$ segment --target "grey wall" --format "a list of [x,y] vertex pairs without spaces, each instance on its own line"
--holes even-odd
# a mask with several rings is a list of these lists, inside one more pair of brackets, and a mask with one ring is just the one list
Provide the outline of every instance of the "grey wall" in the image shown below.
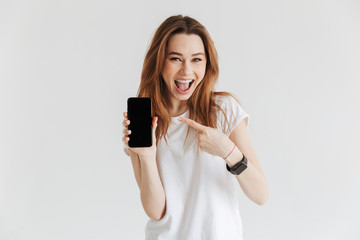
[[196,18],[207,27],[215,42],[219,55],[221,73],[217,90],[231,91],[238,96],[251,118],[249,133],[270,186],[271,197],[265,206],[260,207],[253,203],[238,189],[245,239],[312,240],[359,239],[360,166],[358,153],[360,126],[359,98],[360,83],[360,1],[295,0],[291,1],[182,1],[44,1],[3,1],[0,6],[0,239],[9,240],[32,239],[36,240],[49,239],[143,239],[147,217],[142,208],[131,164],[122,149],[122,112],[126,110],[126,98],[136,94],[144,55],[156,27],[168,16],[181,13]]

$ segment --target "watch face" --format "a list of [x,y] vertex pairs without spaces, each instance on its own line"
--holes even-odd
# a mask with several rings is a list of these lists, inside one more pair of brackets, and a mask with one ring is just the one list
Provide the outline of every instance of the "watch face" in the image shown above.
[[247,168],[247,166],[244,162],[240,162],[242,163],[235,169],[233,171],[234,174],[238,175],[242,172]]
[[227,170],[231,172],[233,174],[238,175],[242,172],[247,168],[247,158],[244,156],[241,162],[238,163],[230,169],[226,163]]

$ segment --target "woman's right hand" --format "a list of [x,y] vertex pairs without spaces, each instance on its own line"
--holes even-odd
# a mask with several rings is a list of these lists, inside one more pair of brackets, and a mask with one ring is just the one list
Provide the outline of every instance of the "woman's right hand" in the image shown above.
[[127,148],[125,151],[129,154],[130,158],[133,154],[135,154],[139,155],[140,160],[150,158],[155,158],[156,156],[156,140],[155,133],[157,126],[157,122],[158,118],[154,117],[152,120],[152,127],[153,143],[151,147],[132,148],[128,146],[128,143],[130,139],[131,135],[131,130],[128,130],[128,125],[130,124],[130,120],[127,119],[127,112],[122,113],[124,117],[123,126],[125,127],[123,131],[124,136],[122,139]]

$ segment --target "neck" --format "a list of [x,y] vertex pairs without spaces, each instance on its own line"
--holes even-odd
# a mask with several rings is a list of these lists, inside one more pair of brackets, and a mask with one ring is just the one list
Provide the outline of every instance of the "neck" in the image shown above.
[[175,100],[177,101],[169,101],[168,110],[171,117],[175,117],[180,115],[187,111],[188,107],[187,102],[187,100],[181,101]]

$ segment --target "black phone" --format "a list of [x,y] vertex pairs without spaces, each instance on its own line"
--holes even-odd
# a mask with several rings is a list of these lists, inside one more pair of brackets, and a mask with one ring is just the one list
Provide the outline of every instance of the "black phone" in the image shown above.
[[128,125],[128,129],[131,130],[131,134],[129,136],[129,141],[128,143],[129,147],[152,147],[152,103],[151,98],[141,97],[130,97],[127,101],[127,108],[128,120],[130,120],[130,124]]

